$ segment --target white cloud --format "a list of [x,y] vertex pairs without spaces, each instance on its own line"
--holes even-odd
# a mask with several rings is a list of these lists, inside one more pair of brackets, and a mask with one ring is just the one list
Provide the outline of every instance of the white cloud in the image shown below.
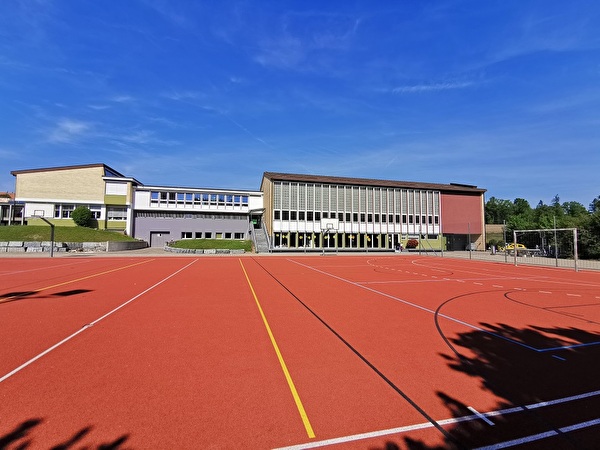
[[69,119],[61,119],[51,131],[48,136],[48,141],[55,143],[69,143],[83,136],[91,130],[91,125],[86,122]]
[[392,89],[391,92],[395,94],[414,93],[451,90],[468,88],[475,83],[468,81],[464,81],[462,82],[446,82],[430,83],[400,86]]

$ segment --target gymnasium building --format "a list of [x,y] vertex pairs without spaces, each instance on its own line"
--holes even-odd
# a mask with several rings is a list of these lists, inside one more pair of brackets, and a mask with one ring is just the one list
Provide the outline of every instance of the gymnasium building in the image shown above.
[[70,213],[82,204],[92,210],[96,228],[122,232],[160,248],[170,241],[186,239],[253,239],[257,251],[392,251],[417,242],[420,250],[483,250],[485,241],[484,212],[484,189],[462,184],[440,184],[264,172],[259,191],[246,190],[144,185],[133,177],[126,176],[104,164],[92,164],[11,171],[15,179],[15,201],[22,205],[21,224],[42,223],[42,217],[56,225],[74,226]]

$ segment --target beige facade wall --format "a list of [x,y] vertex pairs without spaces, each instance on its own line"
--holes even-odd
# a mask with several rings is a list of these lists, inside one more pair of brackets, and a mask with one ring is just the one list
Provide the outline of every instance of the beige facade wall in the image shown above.
[[265,210],[263,217],[268,234],[272,234],[273,230],[273,203],[272,196],[273,184],[271,180],[263,178],[262,182],[263,200],[263,206]]
[[21,200],[42,199],[50,199],[59,201],[104,202],[104,188],[105,184],[103,179],[104,171],[103,166],[58,170],[52,170],[39,172],[19,173],[16,178],[16,197]]

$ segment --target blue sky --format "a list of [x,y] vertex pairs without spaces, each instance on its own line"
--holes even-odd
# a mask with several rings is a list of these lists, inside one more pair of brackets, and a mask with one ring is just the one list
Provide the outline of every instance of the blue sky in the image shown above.
[[258,189],[263,171],[271,171],[443,183],[468,183],[487,189],[486,198],[527,199],[534,208],[540,200],[549,204],[557,193],[562,201],[577,201],[587,206],[600,192],[600,2],[582,0],[412,1],[332,1],[51,0],[1,0],[0,9],[0,191],[15,190],[11,170],[102,162],[149,185]]

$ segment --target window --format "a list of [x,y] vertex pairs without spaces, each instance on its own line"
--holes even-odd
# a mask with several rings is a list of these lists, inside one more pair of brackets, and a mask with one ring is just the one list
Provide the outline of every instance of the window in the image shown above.
[[212,238],[212,232],[205,232],[204,234],[205,238],[210,239]]
[[291,220],[297,220],[297,211],[292,211],[291,210],[290,215]]
[[105,193],[108,195],[126,195],[127,193],[127,184],[125,183],[119,183],[107,182],[105,186]]
[[125,221],[127,218],[127,208],[125,207],[108,207],[107,210],[107,219],[110,221]]
[[277,210],[275,210],[274,213],[274,219],[276,220],[280,220],[281,215],[281,211]]
[[234,239],[242,240],[244,238],[244,234],[242,233],[234,233]]
[[232,237],[232,233],[230,232],[226,232],[225,235],[225,239],[231,239]]
[[304,221],[305,219],[305,213],[304,211],[300,211],[299,214],[299,219],[300,221]]
[[289,211],[285,210],[283,211],[282,212],[282,220],[287,220],[285,221],[289,220]]
[[97,219],[99,219],[101,216],[101,207],[98,205],[90,205],[89,208],[91,212],[92,216],[92,218]]
[[307,219],[305,220],[309,221],[313,221],[314,219],[313,211],[308,211],[307,214]]
[[353,222],[358,222],[358,213],[353,213],[353,219],[352,217]]
[[182,232],[181,234],[181,238],[184,239],[191,239],[192,237],[192,232]]
[[75,206],[73,205],[62,205],[61,208],[61,217],[64,218],[70,218],[72,213],[75,208]]
[[202,237],[202,232],[195,232],[195,238],[197,239],[201,239]]
[[345,220],[346,222],[350,222],[351,220],[351,213],[345,213]]
[[216,239],[222,239],[223,237],[223,233],[221,232],[217,232],[215,236],[216,236]]

